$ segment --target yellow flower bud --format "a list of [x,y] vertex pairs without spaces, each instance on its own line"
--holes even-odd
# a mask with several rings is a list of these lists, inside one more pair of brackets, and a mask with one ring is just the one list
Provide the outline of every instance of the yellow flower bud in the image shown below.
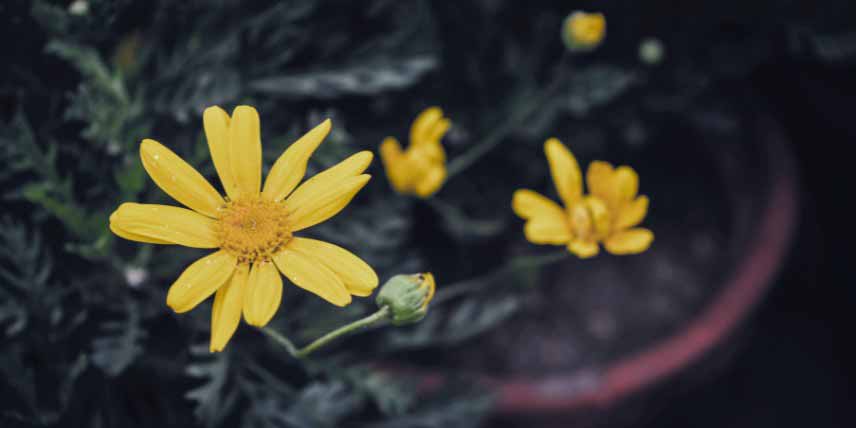
[[409,145],[405,150],[395,137],[387,137],[380,146],[380,155],[388,178],[392,186],[398,193],[414,195],[420,198],[427,198],[431,196],[441,188],[446,178],[446,156],[441,141],[451,126],[451,121],[443,116],[443,111],[437,107],[431,107],[420,113],[411,126]]
[[562,39],[568,49],[572,51],[589,51],[594,49],[601,44],[605,36],[606,30],[606,20],[604,15],[600,13],[590,13],[579,11],[575,11],[566,17],[563,24],[562,31]]
[[427,312],[428,305],[434,295],[435,289],[435,281],[431,272],[407,275],[397,275],[388,280],[381,288],[376,299],[376,303],[380,308],[389,307],[389,318],[393,325],[404,325],[417,322],[424,318]]

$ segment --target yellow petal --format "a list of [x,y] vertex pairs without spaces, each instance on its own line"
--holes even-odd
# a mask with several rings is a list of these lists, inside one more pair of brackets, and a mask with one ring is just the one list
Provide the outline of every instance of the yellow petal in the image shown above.
[[630,201],[635,197],[638,191],[639,181],[638,175],[630,166],[620,166],[615,170],[614,183],[617,201],[618,203]]
[[441,164],[430,168],[426,173],[419,181],[416,185],[415,190],[416,195],[422,198],[426,198],[432,195],[442,187],[446,177],[446,166]]
[[314,152],[331,130],[331,119],[327,119],[308,132],[290,146],[275,162],[268,175],[264,185],[263,196],[269,200],[278,201],[289,195],[304,177],[309,159]]
[[218,209],[225,204],[224,200],[205,178],[173,152],[154,140],[146,139],[141,143],[140,150],[141,159],[145,169],[158,186],[177,201],[202,214],[216,218],[218,214]]
[[296,207],[301,206],[316,198],[320,194],[327,192],[330,188],[338,186],[346,179],[354,177],[360,174],[368,167],[374,155],[369,151],[363,151],[353,155],[341,162],[317,174],[299,186],[287,199],[287,204]]
[[445,152],[441,143],[437,140],[422,142],[420,145],[412,145],[408,148],[407,153],[408,157],[412,160],[415,159],[426,164],[426,167],[440,164],[444,164],[446,159]]
[[205,133],[213,163],[226,193],[229,197],[233,199],[237,197],[239,193],[230,162],[229,134],[230,118],[227,112],[218,106],[206,108],[203,114],[203,124]]
[[432,273],[427,272],[423,274],[424,276],[424,286],[427,286],[429,288],[429,292],[425,299],[423,304],[423,308],[427,307],[427,306],[433,298],[435,294],[436,290],[436,284],[435,279]]
[[524,219],[529,219],[538,216],[546,216],[559,217],[564,216],[564,212],[562,208],[553,201],[538,193],[527,189],[521,189],[514,192],[512,200],[512,209],[518,216]]
[[426,133],[427,141],[435,142],[439,142],[445,135],[448,131],[451,126],[451,121],[447,119],[441,119],[435,123],[431,129]]
[[431,133],[436,123],[442,119],[443,113],[439,107],[431,107],[422,111],[413,122],[410,132],[410,145],[417,145],[425,141],[432,135]]
[[306,201],[301,205],[292,202],[291,198],[286,200],[285,207],[291,214],[291,230],[295,232],[312,226],[322,222],[335,215],[344,208],[367,183],[371,177],[368,173],[354,177],[346,178],[330,188],[324,189],[319,189],[314,198]]
[[157,244],[172,244],[172,242],[162,240],[148,237],[132,233],[125,230],[113,223],[110,223],[109,227],[112,232],[118,236],[127,240],[146,243]]
[[371,295],[373,291],[379,284],[378,276],[372,268],[360,258],[343,248],[327,242],[305,238],[294,237],[288,244],[288,248],[301,253],[321,263],[338,276],[350,293],[362,297]]
[[411,169],[409,168],[401,146],[398,140],[392,137],[386,137],[381,145],[379,151],[386,175],[390,183],[395,190],[400,193],[406,192],[412,179]]
[[172,243],[195,248],[213,248],[218,247],[220,243],[217,234],[217,221],[188,209],[164,205],[148,204],[124,203],[110,216],[110,223],[123,231],[133,235],[161,242]]
[[649,204],[649,199],[644,195],[638,197],[631,202],[626,204],[619,212],[616,221],[616,228],[620,230],[632,227],[638,225],[646,216]]
[[167,295],[167,305],[178,313],[187,312],[211,295],[230,278],[237,264],[236,258],[225,251],[221,250],[198,260],[189,266],[171,286]]
[[578,256],[579,258],[584,259],[590,258],[596,256],[599,252],[599,248],[597,242],[578,239],[569,243],[567,247],[570,252]]
[[654,235],[650,230],[642,228],[635,228],[620,232],[610,237],[605,241],[604,245],[607,251],[613,254],[618,255],[637,254],[643,252],[649,248],[654,239]]
[[234,109],[229,128],[229,156],[232,173],[236,182],[238,190],[242,194],[254,196],[259,194],[261,181],[262,157],[262,151],[260,135],[260,123],[258,113],[252,106],[239,106]]
[[587,169],[586,178],[589,193],[590,193],[603,199],[608,199],[610,194],[611,185],[614,171],[613,167],[610,163],[601,161],[592,161]]
[[535,244],[565,245],[572,238],[571,231],[566,216],[562,215],[558,216],[550,214],[546,215],[539,215],[532,218],[527,221],[524,227],[524,234],[527,240]]
[[282,279],[274,263],[267,261],[261,261],[253,264],[248,283],[248,287],[244,299],[243,309],[244,317],[248,324],[259,327],[265,326],[274,316],[280,305],[282,297]]
[[609,233],[610,223],[610,213],[605,202],[598,197],[589,195],[584,198],[583,202],[591,217],[593,226],[594,228],[595,236],[599,238],[605,236]]
[[292,250],[288,245],[274,257],[274,262],[279,269],[291,282],[300,287],[315,294],[333,304],[339,306],[345,306],[351,302],[351,295],[337,275],[336,275],[326,267],[300,252]]
[[240,322],[244,298],[246,291],[249,270],[246,265],[239,265],[236,269],[230,280],[220,287],[216,292],[212,309],[210,346],[210,352],[218,352],[223,350],[235,332]]
[[549,165],[552,177],[558,193],[561,198],[564,202],[565,206],[569,206],[575,203],[580,199],[582,192],[582,183],[581,172],[577,161],[570,151],[558,140],[554,138],[550,138],[545,143],[545,152]]

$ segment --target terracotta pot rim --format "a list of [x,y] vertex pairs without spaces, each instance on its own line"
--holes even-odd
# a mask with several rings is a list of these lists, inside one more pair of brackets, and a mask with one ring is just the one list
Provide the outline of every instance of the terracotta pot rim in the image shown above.
[[[486,376],[481,379],[493,392],[497,400],[495,410],[499,413],[565,412],[586,408],[606,407],[667,377],[688,367],[724,340],[747,315],[769,288],[789,247],[797,221],[798,197],[796,170],[792,156],[777,126],[772,126],[770,121],[762,120],[761,126],[770,165],[769,175],[771,192],[761,212],[756,235],[749,242],[745,256],[740,260],[720,291],[698,316],[691,320],[686,327],[646,348],[599,368],[589,368],[566,373],[535,378],[518,376],[507,378]],[[416,372],[421,373],[426,386],[441,383],[446,375],[435,371]]]
[[771,161],[770,179],[771,193],[761,213],[756,235],[750,242],[746,256],[742,258],[718,294],[705,309],[682,330],[636,353],[618,360],[600,370],[590,369],[536,379],[516,377],[509,379],[486,378],[497,394],[497,410],[501,412],[550,411],[566,411],[588,407],[605,407],[674,373],[686,368],[724,340],[745,317],[769,288],[788,249],[796,225],[798,201],[797,180],[792,158],[780,134],[767,123],[762,123],[768,148],[767,158]]

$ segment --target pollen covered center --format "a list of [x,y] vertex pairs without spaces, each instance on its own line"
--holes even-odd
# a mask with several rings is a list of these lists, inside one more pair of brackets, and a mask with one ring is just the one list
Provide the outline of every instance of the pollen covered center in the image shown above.
[[289,226],[289,219],[288,212],[282,204],[258,198],[247,198],[227,202],[221,211],[218,224],[218,234],[221,244],[221,248],[238,258],[239,263],[250,263],[260,260],[269,260],[282,249],[292,236]]

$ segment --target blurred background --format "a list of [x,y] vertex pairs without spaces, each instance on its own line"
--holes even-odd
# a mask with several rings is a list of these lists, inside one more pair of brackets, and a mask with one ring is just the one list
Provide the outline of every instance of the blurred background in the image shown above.
[[[856,297],[846,259],[849,252],[850,147],[856,139],[856,4],[848,1],[673,2],[567,1],[391,1],[175,2],[9,0],[0,3],[0,33],[5,42],[0,75],[0,427],[71,426],[424,427],[492,426],[721,427],[853,427],[852,312]],[[140,140],[153,137],[177,152],[216,183],[201,128],[201,111],[212,104],[230,108],[247,103],[260,110],[267,167],[294,140],[325,117],[333,118],[334,130],[310,162],[310,175],[361,149],[375,150],[386,135],[405,141],[411,121],[426,107],[439,105],[454,124],[443,142],[451,162],[489,140],[497,146],[451,178],[431,200],[417,200],[392,192],[377,159],[370,184],[341,215],[312,233],[353,250],[377,269],[382,281],[394,273],[432,270],[443,286],[501,271],[512,259],[547,251],[527,243],[509,202],[514,189],[531,188],[555,198],[541,147],[553,135],[569,146],[583,165],[596,159],[634,166],[653,205],[645,225],[658,235],[653,247],[643,255],[566,261],[542,270],[516,270],[482,285],[491,291],[443,298],[420,325],[380,330],[345,340],[310,364],[296,364],[254,330],[244,325],[223,354],[207,353],[209,308],[175,316],[164,304],[167,287],[200,251],[129,243],[110,235],[106,218],[121,202],[174,203],[147,178],[137,157]],[[301,343],[373,310],[371,299],[362,299],[341,312],[289,286],[273,326]],[[648,361],[683,361],[654,376],[641,365],[632,372],[647,380],[625,395],[604,392],[613,368],[672,339],[676,346]],[[606,37],[588,51],[569,51],[561,39],[564,18],[577,9],[606,15]],[[710,347],[684,338],[692,325],[709,332]],[[508,386],[535,385],[535,394]],[[539,408],[557,396],[563,404]]]

